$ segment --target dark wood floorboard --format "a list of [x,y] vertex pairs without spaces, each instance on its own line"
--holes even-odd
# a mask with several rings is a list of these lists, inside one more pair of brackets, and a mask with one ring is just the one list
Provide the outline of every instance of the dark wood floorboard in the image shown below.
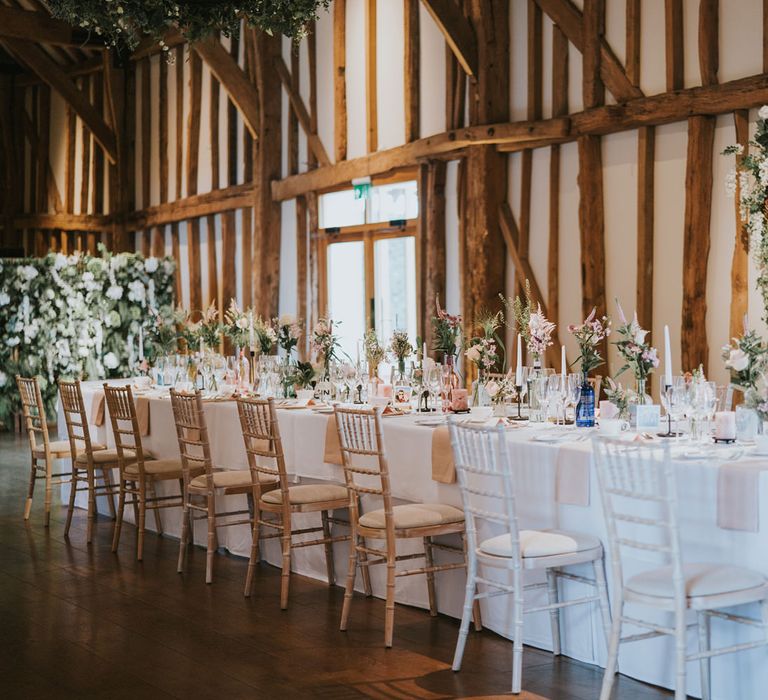
[[[190,550],[188,574],[176,574],[177,541],[148,534],[143,564],[135,561],[135,529],[126,524],[119,554],[110,553],[112,521],[105,517],[98,518],[93,546],[85,546],[85,512],[77,511],[68,541],[63,538],[65,511],[57,499],[49,530],[42,526],[42,489],[37,493],[31,520],[25,524],[22,515],[28,475],[28,452],[24,438],[0,434],[0,698],[72,698],[270,698],[275,697],[394,700],[490,697],[507,694],[511,681],[511,644],[493,633],[471,634],[461,673],[449,669],[459,624],[443,615],[433,619],[423,610],[397,606],[394,649],[383,649],[384,603],[377,599],[356,598],[348,633],[338,631],[343,589],[294,575],[289,611],[279,611],[279,570],[262,563],[252,599],[241,596],[247,560],[222,553],[216,556],[214,585],[204,584],[205,555],[201,549]],[[601,669],[526,647],[522,700],[594,700],[599,695]],[[619,676],[614,697],[624,700],[660,700],[671,696],[667,692]]]

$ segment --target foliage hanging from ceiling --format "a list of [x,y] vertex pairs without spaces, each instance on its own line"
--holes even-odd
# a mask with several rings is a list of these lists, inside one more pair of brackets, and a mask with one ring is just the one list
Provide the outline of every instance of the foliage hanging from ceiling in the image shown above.
[[142,39],[149,37],[161,43],[166,51],[168,47],[161,42],[168,29],[178,28],[187,39],[194,41],[204,38],[219,31],[226,36],[238,36],[241,20],[247,25],[261,29],[271,35],[280,33],[298,40],[306,35],[310,23],[315,19],[320,8],[328,8],[331,0],[248,0],[205,2],[196,1],[184,2],[173,0],[49,0],[48,4],[54,16],[101,36],[107,45],[134,50]]
[[55,403],[58,378],[94,379],[129,376],[134,369],[137,358],[139,328],[143,329],[145,336],[154,324],[153,314],[166,318],[172,315],[175,264],[171,258],[160,259],[129,253],[112,254],[102,251],[104,256],[49,254],[43,258],[0,259],[0,426],[18,409],[18,393],[13,379],[15,374],[39,377],[44,400],[51,415]]

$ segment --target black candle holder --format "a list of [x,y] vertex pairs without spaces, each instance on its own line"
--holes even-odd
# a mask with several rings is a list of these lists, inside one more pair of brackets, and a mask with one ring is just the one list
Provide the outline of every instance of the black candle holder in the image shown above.
[[522,385],[516,386],[517,394],[517,415],[508,418],[508,420],[515,421],[519,421],[528,420],[527,417],[522,416],[521,412],[522,396]]

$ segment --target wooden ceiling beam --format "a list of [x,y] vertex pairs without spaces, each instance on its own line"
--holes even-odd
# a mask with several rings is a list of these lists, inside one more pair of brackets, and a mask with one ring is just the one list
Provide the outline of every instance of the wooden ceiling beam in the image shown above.
[[209,67],[242,115],[246,126],[254,139],[258,138],[259,128],[259,103],[257,91],[254,86],[232,56],[226,50],[216,36],[192,43],[191,47]]
[[292,108],[307,138],[308,144],[321,166],[330,166],[330,159],[317,133],[313,132],[310,115],[301,97],[293,83],[291,74],[282,56],[276,56],[274,62],[275,68],[286,91]]
[[96,48],[105,48],[102,40],[95,41],[98,35],[73,27],[67,22],[53,18],[47,13],[40,11],[31,11],[19,8],[0,5],[0,37],[61,46]]
[[568,135],[568,118],[559,118],[534,122],[520,122],[483,126],[468,127],[427,137],[395,148],[384,150],[362,157],[344,161],[329,166],[286,178],[272,183],[272,195],[275,200],[285,200],[310,191],[323,190],[350,181],[354,178],[386,172],[398,168],[415,165],[419,159],[433,157],[458,151],[466,146],[496,144],[506,141],[521,141],[563,137]]
[[117,162],[117,144],[114,131],[109,127],[101,116],[91,104],[87,96],[83,94],[58,65],[44,53],[42,49],[32,42],[6,38],[4,42],[6,46],[17,59],[23,63],[53,89],[57,91],[74,110],[102,148],[112,163]]
[[452,0],[421,0],[440,29],[459,63],[467,74],[471,76],[477,76],[478,70],[478,47],[476,37],[471,24],[464,16],[459,6]]
[[[605,85],[617,101],[622,102],[642,97],[642,91],[630,82],[624,69],[604,37],[600,38],[600,75]],[[580,52],[584,52],[585,45],[583,13],[569,0],[534,0],[542,9],[560,28],[569,40]]]

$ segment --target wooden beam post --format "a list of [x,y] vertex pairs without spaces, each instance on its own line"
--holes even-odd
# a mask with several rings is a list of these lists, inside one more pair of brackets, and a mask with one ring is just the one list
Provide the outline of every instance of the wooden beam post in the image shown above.
[[347,112],[346,89],[346,0],[335,0],[333,7],[333,49],[334,71],[333,75],[334,93],[334,133],[335,159],[337,163],[347,159]]
[[409,142],[418,139],[420,135],[420,34],[419,11],[419,0],[404,0],[404,46],[405,50],[404,73],[405,141]]
[[420,165],[420,196],[424,206],[419,217],[419,231],[421,282],[421,302],[422,316],[420,323],[422,337],[429,347],[433,347],[434,339],[432,333],[431,318],[434,314],[434,303],[438,295],[444,304],[446,293],[446,242],[445,229],[446,217],[445,202],[446,162],[441,160],[433,160]]
[[[187,196],[197,194],[200,135],[200,123],[202,76],[201,57],[193,50],[189,55],[190,76],[189,81],[189,110],[187,124],[187,152],[186,157],[187,171]],[[202,297],[200,248],[200,222],[197,217],[187,222],[188,271],[190,308],[194,314],[203,310],[204,301]]]
[[365,0],[365,68],[366,80],[365,84],[366,92],[366,124],[367,152],[372,153],[378,150],[378,92],[377,69],[377,0]]
[[[729,338],[740,336],[743,330],[743,319],[748,310],[749,257],[748,246],[748,236],[744,229],[740,211],[740,202],[739,180],[737,177],[737,189],[735,195],[735,219],[736,223],[733,254],[731,268],[731,293],[729,327]],[[737,110],[734,114],[734,123],[736,134],[736,139],[744,148],[742,155],[737,157],[737,165],[749,151],[749,110]]]

